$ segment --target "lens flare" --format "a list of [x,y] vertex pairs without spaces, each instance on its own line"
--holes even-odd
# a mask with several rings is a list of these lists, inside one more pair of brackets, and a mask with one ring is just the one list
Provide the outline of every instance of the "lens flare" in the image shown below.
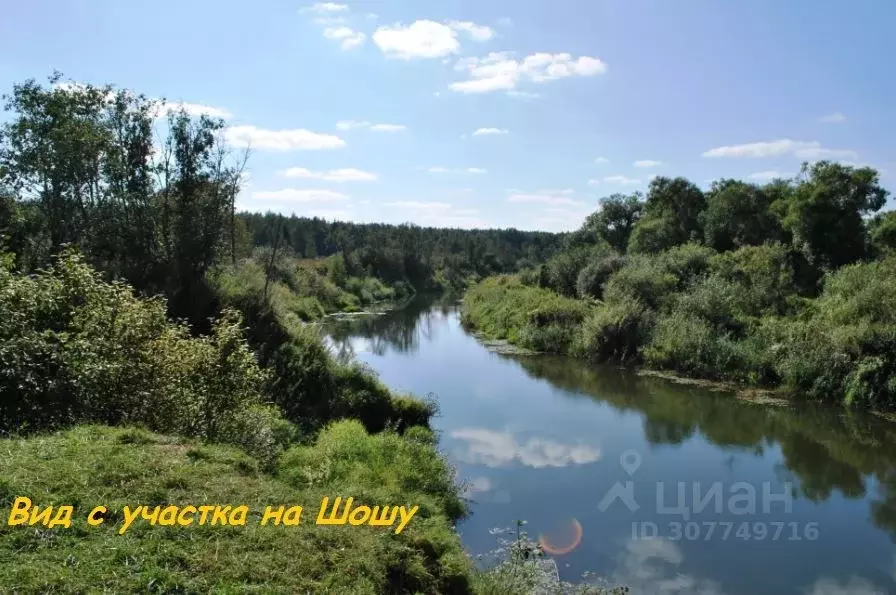
[[545,535],[539,534],[539,543],[545,552],[552,555],[564,555],[570,553],[580,544],[583,534],[583,529],[578,519],[572,518],[567,526],[563,528],[562,537],[562,541],[567,543],[564,545],[558,545],[549,540]]

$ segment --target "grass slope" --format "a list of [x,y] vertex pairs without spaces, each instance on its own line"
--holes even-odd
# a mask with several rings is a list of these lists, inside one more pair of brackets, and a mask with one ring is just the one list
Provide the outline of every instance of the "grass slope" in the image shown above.
[[[53,434],[0,441],[0,503],[0,593],[115,592],[216,593],[301,593],[467,592],[471,569],[451,525],[461,506],[449,485],[451,472],[429,443],[433,437],[421,429],[404,438],[393,434],[368,435],[357,421],[330,425],[313,446],[294,447],[285,453],[274,476],[260,472],[254,459],[231,447],[203,445],[133,429],[85,426]],[[251,513],[245,526],[153,527],[138,519],[124,535],[119,535],[123,505],[167,505],[248,504]],[[380,527],[318,526],[314,523],[322,496],[350,495],[373,504],[420,505],[420,510],[400,535]],[[36,505],[75,505],[72,527],[5,526],[11,503],[16,496],[29,496]],[[291,527],[259,526],[261,513],[267,505],[303,505],[302,524]],[[89,527],[84,519],[93,506],[106,505],[112,515],[101,527]]]

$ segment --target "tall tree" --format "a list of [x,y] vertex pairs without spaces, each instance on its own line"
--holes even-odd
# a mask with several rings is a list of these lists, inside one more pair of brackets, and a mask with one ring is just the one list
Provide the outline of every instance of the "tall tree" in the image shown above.
[[770,210],[771,199],[760,186],[732,179],[716,180],[707,194],[707,208],[699,215],[707,245],[721,251],[733,249],[748,245],[759,245],[767,241],[774,241],[780,239],[780,221]]
[[873,168],[857,168],[827,161],[811,164],[803,164],[799,182],[791,193],[786,194],[774,204],[774,208],[783,216],[783,225],[791,235],[794,246],[801,251],[814,266],[823,269],[832,269],[857,261],[868,254],[867,234],[863,216],[881,209],[889,193],[879,185],[879,175]]

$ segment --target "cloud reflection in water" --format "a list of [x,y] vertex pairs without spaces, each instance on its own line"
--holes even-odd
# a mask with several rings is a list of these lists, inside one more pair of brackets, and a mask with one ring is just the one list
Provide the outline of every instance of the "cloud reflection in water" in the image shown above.
[[511,433],[481,428],[469,427],[451,431],[449,436],[466,443],[464,447],[455,451],[456,459],[471,464],[480,464],[492,467],[503,466],[515,461],[534,468],[555,467],[563,467],[571,465],[581,465],[596,462],[600,457],[600,450],[585,444],[565,444],[548,439],[534,437],[521,444]]

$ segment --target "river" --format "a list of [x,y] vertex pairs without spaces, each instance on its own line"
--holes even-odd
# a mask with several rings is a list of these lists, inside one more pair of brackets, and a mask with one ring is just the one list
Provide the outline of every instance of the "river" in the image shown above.
[[458,527],[464,545],[472,554],[487,554],[518,518],[528,521],[524,529],[554,552],[562,579],[577,582],[586,572],[632,587],[634,593],[768,594],[859,595],[896,592],[896,426],[875,417],[825,408],[758,405],[739,401],[731,395],[556,356],[507,356],[491,352],[461,327],[456,302],[418,299],[403,309],[378,316],[360,317],[333,325],[329,336],[342,352],[368,364],[390,388],[436,398],[441,414],[434,420],[441,446],[464,482],[472,513]]

